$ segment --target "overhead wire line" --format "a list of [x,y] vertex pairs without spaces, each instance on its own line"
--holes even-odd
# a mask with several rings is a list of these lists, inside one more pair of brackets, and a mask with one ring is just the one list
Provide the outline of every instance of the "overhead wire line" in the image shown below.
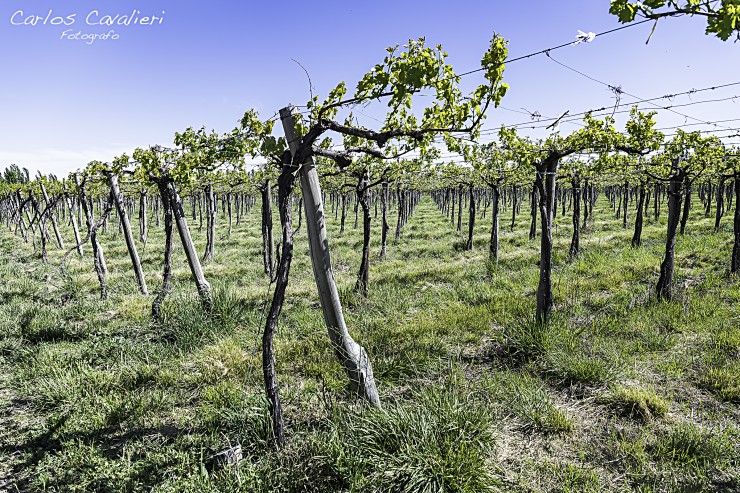
[[[649,104],[657,108],[662,108],[658,105],[648,100],[627,92],[622,89],[621,86],[615,86],[602,81],[586,74],[555,59],[548,53],[547,54],[548,58],[557,64],[582,76],[588,79],[607,87],[617,95],[617,104],[619,104],[619,97],[624,94],[637,100],[628,104],[638,104],[644,102]],[[710,124],[704,120],[676,111],[670,108],[663,108],[664,109],[684,117],[684,118]],[[616,104],[613,108],[617,108]]]
[[[577,44],[578,40],[562,44],[535,52],[513,58],[506,58],[503,63],[511,63],[529,58],[546,53]],[[606,35],[625,29],[649,22],[653,22],[649,19],[625,25],[609,30],[595,34],[594,38]],[[486,70],[486,68],[482,67],[480,68],[457,74],[458,78]]]
[[[673,108],[690,106],[702,104],[728,101],[740,98],[740,95],[735,95],[731,97],[697,101],[654,108],[656,110],[660,110],[669,111]],[[556,120],[556,118],[544,118],[535,122],[522,122],[505,126],[509,128],[537,129],[550,127],[546,123],[552,120]],[[619,114],[628,113],[632,110],[623,110],[612,112],[604,108],[577,113],[570,116],[576,116],[590,114],[594,116],[603,116],[607,114]],[[711,125],[716,126],[718,122],[733,121],[737,119],[731,119],[727,120],[718,120],[713,122],[709,122],[702,120],[696,123],[677,125],[671,128],[693,125]],[[576,123],[582,120],[579,118],[567,118],[560,120],[560,123]],[[488,128],[480,131],[484,135],[497,132],[498,128]],[[632,103],[618,105],[625,106]]]
[[[577,120],[573,117],[582,116],[589,114],[597,114],[610,111],[614,107],[632,106],[641,102],[647,102],[656,101],[662,99],[670,99],[678,96],[713,90],[738,85],[740,85],[740,81],[731,83],[699,89],[694,89],[687,91],[637,101],[620,103],[616,105],[609,106],[605,106],[575,113],[569,114],[568,118],[561,120],[561,123],[571,122]],[[709,100],[693,101],[689,103],[673,104],[666,106],[654,105],[656,110],[669,110],[676,107],[682,107],[700,104],[733,100],[740,98],[740,94],[731,97]],[[507,125],[507,128],[528,127],[534,122],[530,121]],[[543,117],[538,119],[535,123],[544,123],[554,121],[559,117]],[[494,131],[498,131],[498,129],[483,129],[481,133],[488,133]],[[619,114],[628,112],[631,110],[621,111],[614,112],[614,114]],[[703,120],[699,123],[706,123]]]

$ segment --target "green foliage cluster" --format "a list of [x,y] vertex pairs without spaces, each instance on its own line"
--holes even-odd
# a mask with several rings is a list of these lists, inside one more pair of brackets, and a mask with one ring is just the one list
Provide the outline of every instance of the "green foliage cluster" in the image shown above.
[[698,16],[707,19],[706,34],[713,34],[725,42],[734,34],[740,40],[740,1],[734,0],[709,1],[705,0],[646,0],[642,2],[635,2],[628,0],[611,0],[610,13],[617,16],[622,23],[633,22],[638,15],[645,18],[657,20],[664,17],[684,15],[691,16]]

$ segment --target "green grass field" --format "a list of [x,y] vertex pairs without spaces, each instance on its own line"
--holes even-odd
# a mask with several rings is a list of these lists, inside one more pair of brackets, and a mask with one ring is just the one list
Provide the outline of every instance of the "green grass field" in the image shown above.
[[[160,326],[150,323],[151,297],[139,296],[124,242],[114,221],[101,239],[110,269],[108,301],[101,302],[88,244],[82,261],[70,254],[69,277],[61,275],[59,251],[52,251],[46,267],[32,247],[3,228],[0,240],[0,491],[247,491],[467,492],[740,491],[740,279],[729,276],[732,217],[725,217],[723,230],[715,235],[697,200],[685,235],[678,238],[675,300],[657,303],[652,296],[664,247],[666,206],[659,221],[647,220],[641,249],[630,248],[631,226],[625,231],[602,196],[582,240],[582,256],[569,262],[570,217],[557,216],[554,287],[557,308],[546,328],[534,324],[539,241],[528,241],[528,204],[523,206],[514,231],[509,232],[510,210],[503,210],[499,265],[487,262],[490,217],[478,218],[474,251],[457,249],[462,237],[426,196],[383,261],[379,261],[380,222],[374,219],[369,300],[352,294],[360,259],[361,233],[348,218],[345,234],[328,210],[334,269],[351,335],[369,351],[384,409],[370,409],[347,391],[345,374],[333,356],[316,295],[304,228],[299,229],[287,298],[276,339],[277,368],[286,421],[287,446],[278,452],[270,444],[270,421],[263,395],[260,338],[272,287],[262,271],[259,209],[252,210],[229,237],[219,209],[216,259],[204,268],[214,288],[214,312],[203,314],[177,238],[174,261],[174,291],[164,305],[165,320]],[[151,292],[160,286],[163,232],[151,222],[148,248],[139,247]],[[204,465],[209,456],[239,443],[245,458],[237,465],[209,472]],[[200,253],[206,240],[191,223]]]

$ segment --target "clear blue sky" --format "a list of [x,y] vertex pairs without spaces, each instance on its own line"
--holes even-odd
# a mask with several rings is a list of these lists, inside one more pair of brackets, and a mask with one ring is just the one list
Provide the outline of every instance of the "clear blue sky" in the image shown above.
[[[608,14],[609,0],[495,0],[462,2],[382,0],[367,2],[197,2],[161,0],[110,0],[106,2],[21,0],[1,0],[0,9],[0,168],[15,163],[28,169],[64,174],[94,159],[106,160],[140,146],[171,143],[174,133],[192,125],[226,131],[234,127],[245,109],[254,108],[267,118],[287,104],[305,104],[309,95],[305,72],[290,59],[298,60],[309,71],[316,91],[322,97],[342,79],[352,88],[361,75],[383,58],[385,47],[424,35],[431,44],[442,43],[459,73],[477,67],[493,31],[508,39],[512,58],[576,39],[577,30],[599,32],[618,27],[616,18]],[[556,59],[591,76],[643,98],[740,81],[740,46],[705,35],[701,18],[662,20],[649,44],[645,44],[651,25],[645,24],[551,53]],[[568,70],[542,55],[507,65],[504,78],[512,88],[501,104],[507,109],[556,116],[615,104],[611,90]],[[681,113],[707,121],[740,118],[740,99],[678,108]],[[87,25],[86,16],[97,9],[91,20],[139,11],[138,16],[163,17],[162,24],[118,26]],[[527,115],[499,109],[489,112],[486,128],[530,120]],[[60,39],[65,29],[70,34],[107,33],[112,29],[120,38],[94,41]],[[693,101],[740,96],[740,86],[693,95]],[[697,122],[662,110],[657,118],[660,128]],[[51,9],[51,18],[75,15],[72,26],[41,24]],[[42,18],[36,25],[12,25],[36,14]],[[690,102],[688,95],[674,99],[674,105]],[[565,123],[560,132],[567,133],[578,127]],[[366,114],[380,116],[380,109],[367,108]],[[464,78],[470,86],[481,81],[472,76]],[[722,124],[731,128],[740,127],[740,120]],[[699,124],[686,130],[707,128]]]

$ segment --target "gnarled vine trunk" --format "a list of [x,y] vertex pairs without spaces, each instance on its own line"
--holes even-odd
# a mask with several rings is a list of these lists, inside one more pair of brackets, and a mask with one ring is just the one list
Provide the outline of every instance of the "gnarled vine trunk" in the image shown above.
[[389,186],[387,181],[383,181],[382,185],[381,198],[382,223],[381,228],[381,245],[380,258],[385,259],[387,255],[387,236],[389,228],[387,220],[387,212],[388,200]]
[[535,182],[532,188],[531,195],[531,211],[531,219],[529,237],[530,240],[534,240],[536,237],[537,223],[537,218],[538,202],[542,200],[541,194],[539,198],[538,197],[539,192],[537,182]]
[[736,273],[740,272],[740,173],[736,173],[734,180],[735,203],[734,222],[734,239],[731,266],[731,272]]
[[539,192],[539,207],[541,219],[541,242],[540,275],[537,293],[537,304],[536,319],[538,324],[543,324],[547,322],[550,313],[554,307],[554,301],[552,287],[552,270],[553,250],[552,229],[555,187],[558,159],[548,159],[538,171],[537,178],[535,184]]
[[580,252],[580,216],[581,190],[580,180],[574,177],[571,181],[572,189],[572,218],[573,232],[569,252],[569,256],[573,258],[577,257]]
[[516,220],[516,216],[518,208],[518,192],[517,187],[518,186],[514,185],[512,191],[512,217],[511,222],[510,231],[514,231],[515,224]]
[[261,196],[262,213],[261,217],[262,229],[263,251],[263,263],[264,271],[271,279],[273,275],[274,253],[273,224],[272,219],[272,209],[270,197],[271,189],[269,178],[260,188]]
[[139,199],[139,229],[140,237],[145,249],[147,242],[147,222],[146,217],[147,199],[147,195],[146,191],[141,191]]
[[638,195],[638,206],[636,214],[634,234],[631,241],[632,247],[638,248],[642,244],[641,239],[644,217],[644,209],[646,192],[644,183],[640,183]]
[[[278,180],[278,206],[282,230],[282,252],[275,280],[276,284],[262,339],[262,364],[265,390],[272,422],[273,436],[277,446],[282,447],[285,441],[284,423],[276,372],[274,346],[273,342],[279,317],[283,306],[288,283],[293,251],[292,204],[295,167],[284,163],[282,172]],[[286,156],[283,160],[290,162],[290,157]]]
[[499,246],[499,213],[500,191],[499,185],[496,183],[491,186],[491,217],[492,221],[491,232],[491,237],[489,251],[489,258],[496,263],[498,262]]
[[623,199],[622,208],[623,206],[622,215],[623,213],[622,220],[622,225],[623,229],[627,228],[628,205],[629,203],[629,182],[625,181],[624,185],[623,194]]
[[674,270],[674,261],[676,237],[681,211],[682,193],[682,185],[684,181],[685,175],[684,171],[678,167],[671,176],[668,192],[668,218],[665,255],[660,268],[660,276],[656,288],[656,294],[659,299],[671,300],[672,295],[672,285]]
[[401,194],[400,185],[397,188],[397,203],[398,207],[397,216],[397,221],[396,228],[394,236],[396,240],[400,239],[400,235],[402,224],[402,218],[404,213],[405,205],[405,194]]
[[215,259],[215,232],[216,212],[217,206],[214,194],[213,185],[209,183],[206,188],[207,212],[207,234],[206,247],[203,259],[204,262]]
[[371,219],[370,214],[370,207],[368,199],[368,188],[370,184],[367,174],[365,172],[360,179],[357,188],[357,199],[362,210],[363,224],[363,236],[362,257],[357,279],[355,286],[355,292],[360,293],[364,298],[368,296],[370,250]]
[[457,227],[457,231],[460,232],[462,227],[462,217],[463,195],[463,186],[461,185],[459,186],[458,195],[458,202]]
[[341,193],[341,207],[340,230],[340,234],[345,232],[345,228],[346,219],[347,205],[347,197],[346,193]]
[[468,232],[468,236],[465,249],[468,250],[473,250],[473,241],[475,220],[476,206],[476,202],[474,196],[474,189],[472,184],[471,184],[468,191],[469,193],[469,211]]
[[724,213],[724,192],[725,184],[724,179],[721,179],[716,189],[716,205],[715,216],[714,231],[717,232],[719,231],[721,224],[721,219]]
[[684,235],[687,222],[691,207],[691,199],[692,191],[691,186],[687,184],[685,193],[685,197],[683,207],[683,211],[681,215],[680,224],[680,234]]

